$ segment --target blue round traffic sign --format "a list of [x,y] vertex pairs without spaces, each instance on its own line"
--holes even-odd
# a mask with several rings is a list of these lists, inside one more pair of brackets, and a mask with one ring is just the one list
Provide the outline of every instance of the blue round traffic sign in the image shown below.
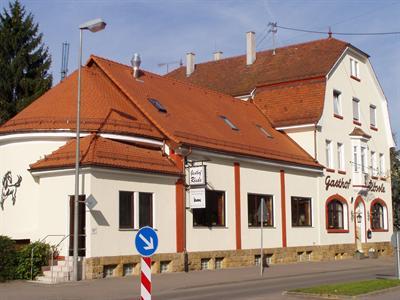
[[140,229],[137,233],[135,239],[135,244],[136,248],[140,255],[147,257],[152,256],[156,251],[158,247],[158,238],[157,234],[153,228],[148,226],[145,226]]

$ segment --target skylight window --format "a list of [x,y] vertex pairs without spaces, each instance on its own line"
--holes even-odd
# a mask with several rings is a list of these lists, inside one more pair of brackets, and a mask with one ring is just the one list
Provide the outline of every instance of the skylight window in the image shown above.
[[160,112],[165,113],[167,112],[166,108],[156,99],[152,98],[150,98],[148,99],[151,104]]
[[224,116],[220,116],[221,120],[222,118],[226,124],[233,130],[237,130],[237,131],[239,130],[228,118]]
[[257,126],[262,133],[267,137],[269,138],[273,138],[272,136],[266,129],[259,125],[257,125]]

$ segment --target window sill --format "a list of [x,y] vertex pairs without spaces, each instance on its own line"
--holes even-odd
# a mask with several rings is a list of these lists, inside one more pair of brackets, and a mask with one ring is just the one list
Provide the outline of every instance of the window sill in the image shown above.
[[343,116],[336,114],[334,114],[334,117],[338,119],[343,120]]
[[346,175],[346,171],[338,170],[338,174]]
[[359,82],[361,81],[361,79],[353,75],[352,75],[349,77]]
[[311,225],[292,225],[292,228],[295,229],[297,228],[302,229],[308,229],[315,228]]
[[191,228],[196,229],[211,229],[209,230],[214,229],[228,229],[228,227],[224,226],[216,226],[218,225],[209,226],[193,225],[193,227]]
[[371,231],[374,232],[387,232],[390,230],[386,229],[372,229],[371,227]]
[[[140,228],[119,228],[118,231],[123,231],[121,232],[128,231],[134,231],[136,232],[140,230]],[[156,228],[152,228],[156,231],[158,231],[158,229]]]
[[361,122],[357,121],[358,120],[353,120],[353,124],[360,126],[362,125]]
[[327,173],[328,172],[335,173],[335,170],[334,169],[326,168]]
[[[248,229],[256,229],[258,230],[262,228],[259,226],[248,226]],[[263,226],[263,229],[276,229],[276,227],[272,226]]]
[[349,233],[349,230],[347,229],[327,229],[327,232],[330,233]]
[[375,131],[379,131],[377,130],[379,129],[374,126],[370,126],[370,129]]

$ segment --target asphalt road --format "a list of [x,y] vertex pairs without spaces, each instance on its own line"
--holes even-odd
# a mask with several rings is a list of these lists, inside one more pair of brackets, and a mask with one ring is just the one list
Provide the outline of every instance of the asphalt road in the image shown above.
[[[153,299],[172,299],[176,300],[193,299],[211,299],[215,300],[232,299],[248,299],[252,300],[265,299],[297,299],[293,296],[282,295],[283,291],[299,287],[304,287],[328,283],[333,283],[375,278],[380,275],[394,275],[394,264],[392,258],[380,258],[382,259],[351,260],[324,262],[315,262],[286,265],[274,265],[266,269],[263,278],[259,274],[259,268],[254,267],[237,269],[228,269],[213,271],[202,271],[186,273],[159,274],[153,276]],[[46,285],[21,281],[0,284],[0,300],[95,300],[126,300],[139,299],[140,291],[140,284],[138,275],[133,277],[100,279],[54,285]],[[399,299],[400,289],[386,293],[372,296],[367,299]]]

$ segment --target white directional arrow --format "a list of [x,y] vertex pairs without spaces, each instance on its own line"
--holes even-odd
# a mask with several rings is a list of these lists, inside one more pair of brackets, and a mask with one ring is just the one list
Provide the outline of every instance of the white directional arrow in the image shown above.
[[153,239],[154,238],[150,237],[150,241],[145,238],[142,234],[139,234],[140,239],[142,239],[142,240],[146,245],[144,248],[143,246],[144,250],[150,250],[154,249]]

